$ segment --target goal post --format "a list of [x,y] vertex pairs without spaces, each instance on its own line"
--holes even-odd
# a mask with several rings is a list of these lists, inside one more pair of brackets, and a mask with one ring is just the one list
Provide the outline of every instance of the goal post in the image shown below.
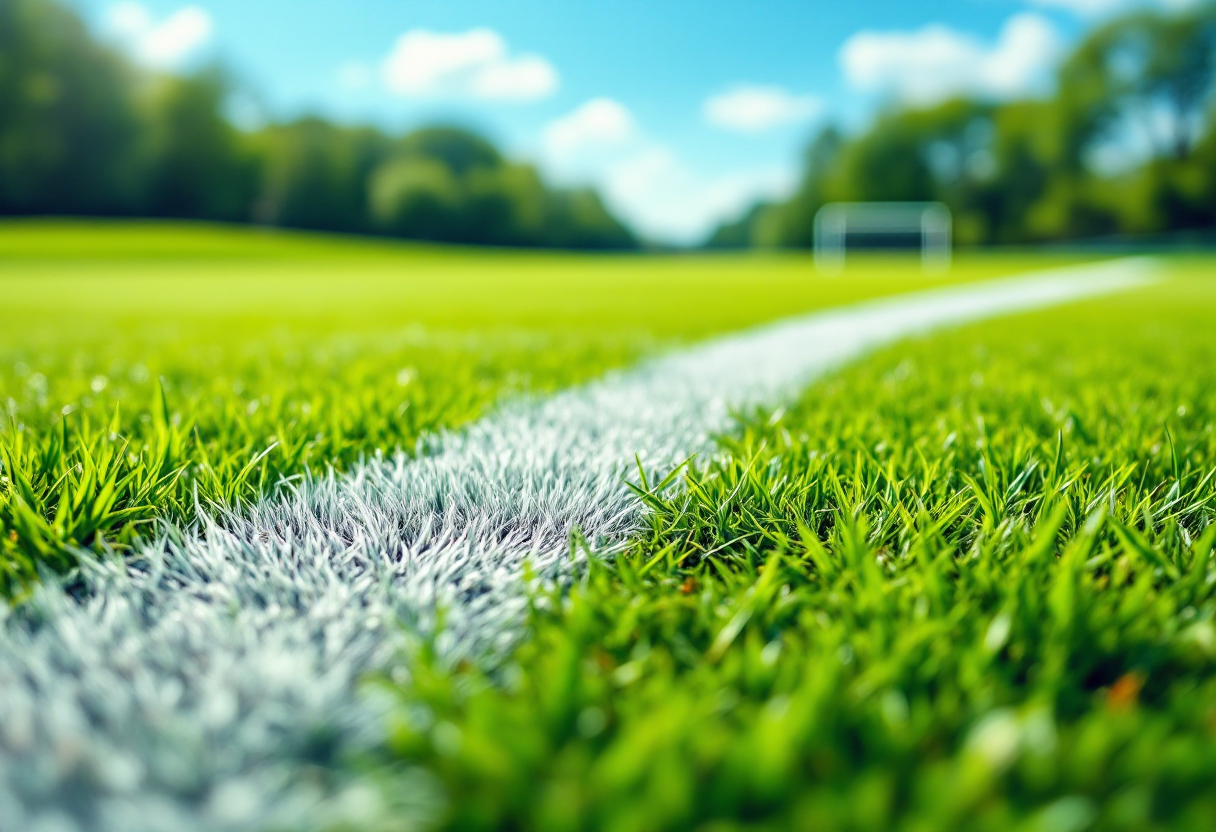
[[922,268],[927,273],[940,273],[949,268],[952,251],[952,216],[947,206],[939,202],[839,202],[825,204],[816,214],[814,222],[814,255],[817,268],[824,273],[839,273],[844,267],[850,237],[894,238],[911,237],[917,238],[921,253]]

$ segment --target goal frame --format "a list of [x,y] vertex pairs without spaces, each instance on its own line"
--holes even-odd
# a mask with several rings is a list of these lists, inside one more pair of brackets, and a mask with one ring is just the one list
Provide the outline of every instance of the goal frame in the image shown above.
[[919,235],[922,270],[927,274],[940,274],[949,268],[952,257],[952,216],[948,207],[940,202],[836,202],[826,204],[817,211],[814,222],[814,253],[816,266],[820,272],[837,275],[845,268],[847,237],[851,234],[893,235],[898,234]]

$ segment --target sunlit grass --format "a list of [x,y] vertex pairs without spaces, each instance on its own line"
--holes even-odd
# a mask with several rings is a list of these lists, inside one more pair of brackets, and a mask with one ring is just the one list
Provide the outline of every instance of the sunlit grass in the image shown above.
[[889,349],[815,385],[792,408],[748,416],[715,460],[700,460],[638,493],[653,509],[650,530],[623,559],[597,564],[571,593],[537,590],[529,639],[489,674],[469,666],[448,669],[423,646],[402,668],[410,680],[389,685],[402,699],[386,759],[435,771],[448,795],[445,828],[945,830],[1211,829],[1216,825],[1216,604],[1216,433],[1216,286],[1201,277],[1084,305],[969,327]]
[[[819,829],[1208,829],[1216,825],[1216,601],[1212,551],[1216,536],[1216,341],[1210,335],[1216,295],[1201,259],[1175,262],[1176,281],[1126,296],[964,328],[888,349],[815,385],[789,409],[744,415],[716,459],[698,459],[636,494],[651,509],[649,530],[618,560],[596,561],[571,592],[536,587],[529,637],[493,669],[443,664],[424,643],[386,686],[400,698],[392,736],[368,775],[393,799],[426,768],[448,797],[441,824],[462,829],[814,828]],[[0,548],[4,592],[21,594],[45,567],[71,573],[80,547],[127,546],[160,518],[189,521],[198,505],[238,506],[311,469],[344,468],[366,455],[413,447],[421,436],[480,417],[505,395],[551,392],[696,338],[830,305],[935,285],[908,259],[861,259],[843,278],[818,278],[807,257],[650,257],[466,251],[221,229],[53,224],[0,225],[0,399],[8,412],[0,437]],[[1059,264],[1069,258],[1004,255],[964,258],[945,281],[979,279]]]
[[576,330],[691,338],[743,327],[781,316],[901,291],[1051,267],[1086,259],[1079,255],[1024,252],[960,255],[949,274],[925,277],[916,258],[900,255],[851,258],[848,270],[838,278],[819,277],[809,254],[593,255],[495,249],[459,249],[384,241],[206,226],[11,221],[0,224],[0,279],[5,283],[6,346],[38,335],[65,347],[85,332],[122,333],[131,323],[146,332],[155,321],[175,328],[195,324],[215,329],[245,324],[262,329],[276,324],[308,331],[355,331],[408,325],[479,332],[509,328],[550,331]]
[[[0,225],[0,402],[7,412],[0,433],[0,546],[4,564],[0,595],[28,586],[41,564],[69,570],[80,546],[126,545],[158,518],[188,519],[197,505],[237,505],[308,469],[343,468],[363,455],[412,448],[421,435],[474,419],[505,394],[553,391],[684,341],[812,309],[942,283],[923,277],[913,259],[862,259],[844,278],[820,279],[807,257],[589,256],[554,253],[467,250],[179,224],[12,222]],[[1070,257],[965,257],[945,281],[977,279],[1066,262]]]

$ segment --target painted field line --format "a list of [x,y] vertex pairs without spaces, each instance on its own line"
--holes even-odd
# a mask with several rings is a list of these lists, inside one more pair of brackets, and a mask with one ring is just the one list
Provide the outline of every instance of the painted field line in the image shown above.
[[[693,453],[711,451],[713,434],[729,429],[733,409],[783,402],[818,375],[877,346],[931,329],[1132,288],[1152,279],[1152,261],[1126,260],[908,295],[812,315],[718,339],[546,399],[510,403],[471,427],[434,437],[418,459],[373,460],[345,474],[306,479],[290,493],[195,530],[175,530],[130,561],[91,562],[83,569],[87,592],[77,599],[46,586],[28,606],[0,613],[0,829],[118,832],[307,828],[325,822],[324,808],[345,805],[325,798],[329,786],[320,775],[336,754],[379,737],[383,712],[374,698],[359,693],[358,679],[369,670],[392,670],[404,620],[415,632],[433,630],[437,607],[446,609],[439,647],[448,658],[498,656],[519,634],[526,603],[521,573],[526,560],[546,580],[568,580],[579,568],[568,552],[573,527],[608,549],[628,539],[643,523],[643,508],[622,483],[639,453],[647,467],[663,472]],[[425,813],[428,792],[421,778],[415,805],[395,811]]]

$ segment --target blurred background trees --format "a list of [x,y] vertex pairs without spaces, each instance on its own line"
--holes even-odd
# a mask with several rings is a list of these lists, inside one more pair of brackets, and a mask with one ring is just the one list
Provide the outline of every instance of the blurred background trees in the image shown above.
[[136,77],[120,58],[95,43],[76,16],[54,4],[27,0],[6,0],[0,4],[0,214],[69,213],[128,213],[139,209],[146,175],[145,130],[136,95]]
[[395,138],[372,128],[338,126],[313,117],[242,132],[227,118],[226,107],[234,91],[230,79],[216,68],[182,77],[143,72],[93,38],[76,15],[53,0],[0,0],[0,215],[141,216],[258,223],[303,229],[384,234],[420,240],[511,246],[558,246],[574,248],[625,248],[637,245],[634,235],[609,213],[594,191],[551,189],[533,167],[508,162],[489,141],[457,127],[435,127]]
[[1121,235],[1159,235],[1169,232],[1216,231],[1216,133],[1213,129],[1213,91],[1216,72],[1216,7],[1207,5],[1183,14],[1139,13],[1115,20],[1092,31],[1060,67],[1055,92],[1050,98],[1004,102],[957,100],[922,109],[891,110],[859,134],[847,137],[828,126],[809,144],[802,181],[796,193],[784,203],[756,206],[739,219],[720,227],[709,241],[710,246],[810,246],[815,212],[828,201],[939,200],[954,212],[957,238],[962,244],[1011,244]]
[[[611,215],[593,190],[555,190],[533,167],[508,160],[487,140],[457,127],[432,127],[401,136],[309,118],[240,131],[226,115],[235,86],[218,68],[183,77],[144,72],[94,39],[75,14],[54,0],[0,0],[0,215],[133,215],[244,222],[469,244],[617,248],[637,246],[635,235]],[[1208,4],[1181,14],[1141,12],[1108,22],[1089,33],[1061,66],[1051,97],[1010,101],[956,100],[921,109],[889,109],[856,134],[825,126],[808,144],[801,187],[785,202],[755,206],[714,233],[709,246],[810,246],[815,213],[826,201],[939,199],[952,209],[961,244],[1013,244],[1101,237],[1159,235],[1216,230],[1216,133],[1213,129],[1213,77],[1216,72],[1216,6]]]

